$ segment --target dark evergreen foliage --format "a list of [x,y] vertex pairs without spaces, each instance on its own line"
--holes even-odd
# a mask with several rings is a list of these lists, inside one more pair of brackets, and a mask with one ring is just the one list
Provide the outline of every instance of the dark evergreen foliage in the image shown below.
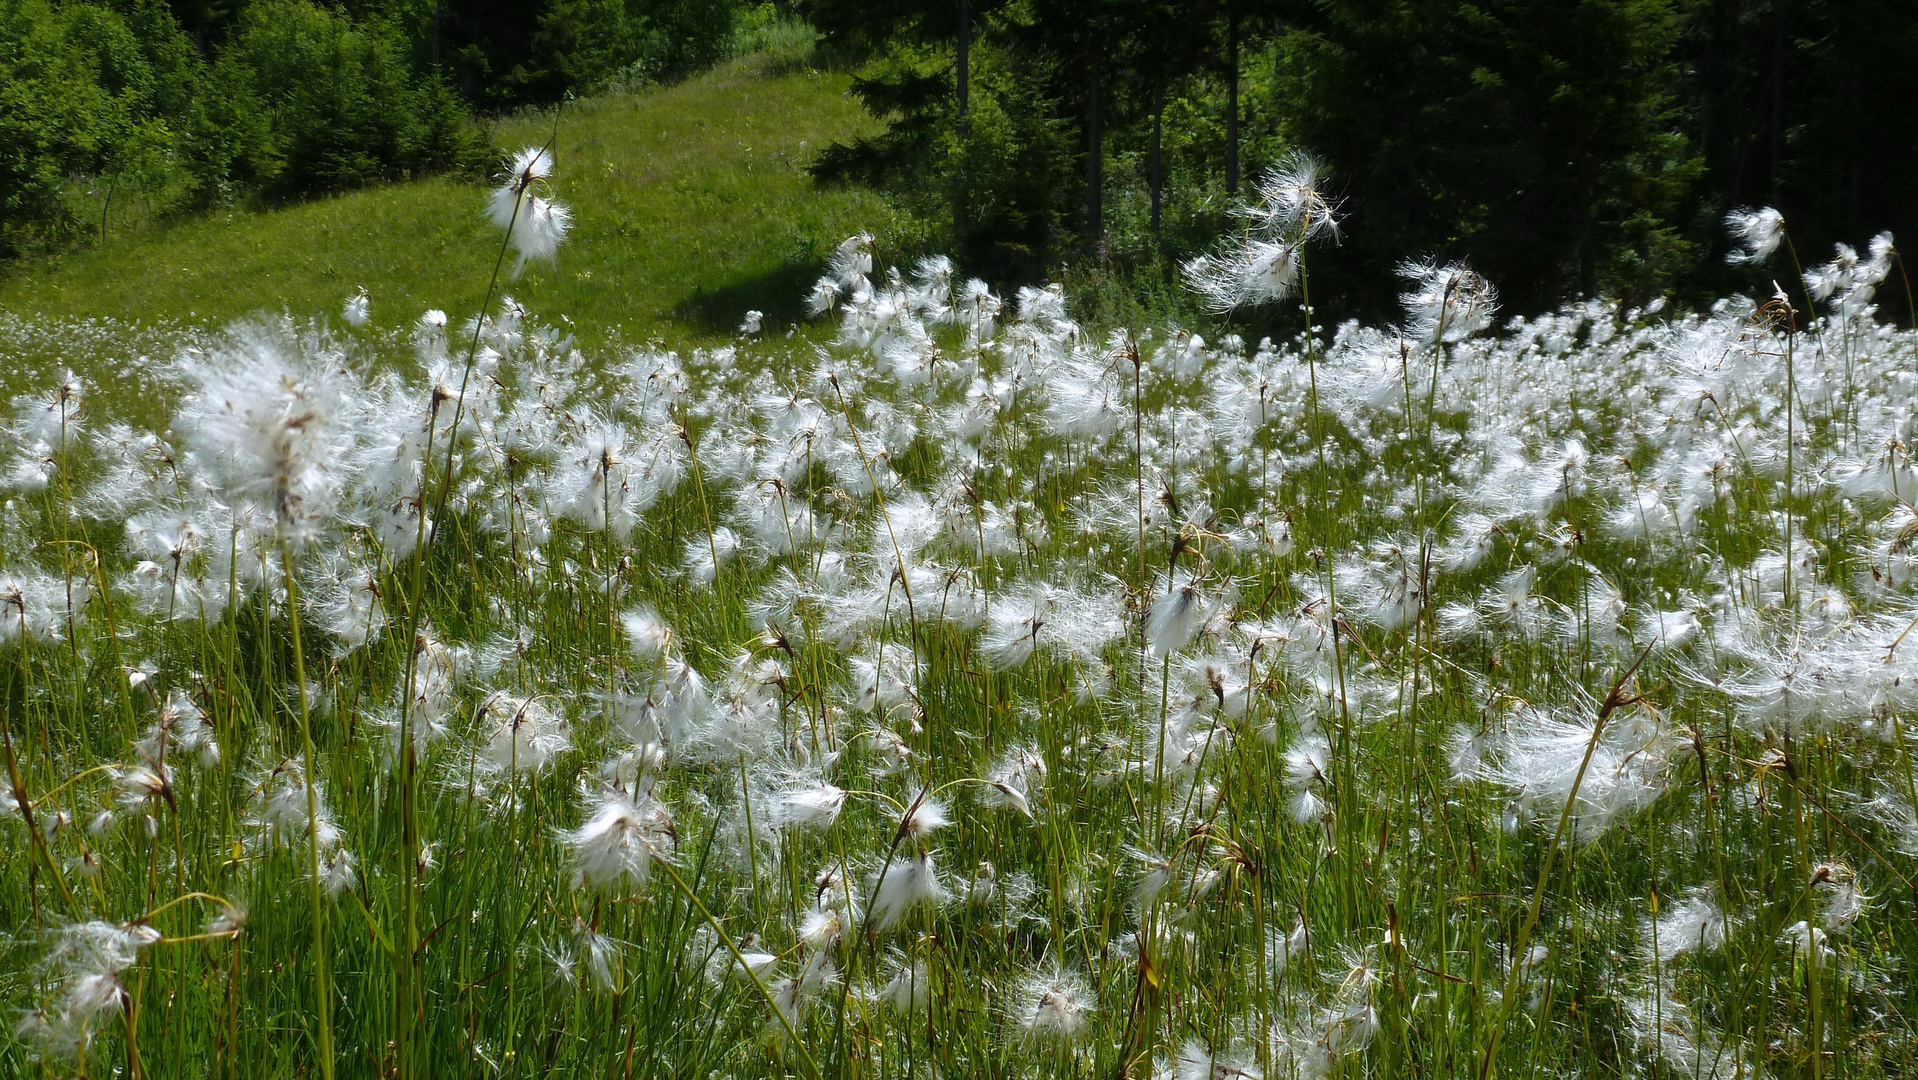
[[[1918,100],[1918,21],[1896,0],[792,0],[836,55],[861,65],[854,89],[886,129],[824,150],[813,167],[820,180],[883,186],[930,223],[933,241],[1002,284],[1055,274],[1065,261],[1109,279],[1144,269],[1154,282],[1226,225],[1226,210],[1260,169],[1294,147],[1321,155],[1352,222],[1342,245],[1314,257],[1321,294],[1357,316],[1390,311],[1399,259],[1425,255],[1467,259],[1498,282],[1512,310],[1534,311],[1576,294],[1635,299],[1673,290],[1700,296],[1758,284],[1723,261],[1722,215],[1739,205],[1777,205],[1808,260],[1881,229],[1918,230],[1918,143],[1905,131]],[[0,0],[0,251],[50,245],[107,224],[106,208],[129,193],[177,211],[245,197],[283,198],[431,171],[484,168],[490,158],[472,112],[551,102],[606,82],[671,78],[710,63],[731,48],[742,0]],[[77,184],[99,209],[97,226],[73,211]]]
[[[1399,260],[1422,255],[1465,258],[1499,282],[1512,310],[1535,311],[1577,294],[1637,299],[1672,290],[1699,295],[1750,284],[1723,262],[1722,216],[1735,206],[1770,202],[1784,211],[1795,238],[1822,258],[1834,240],[1859,244],[1879,228],[1909,231],[1918,197],[1918,143],[1901,132],[1918,101],[1918,23],[1891,0],[1352,0],[1021,0],[972,14],[970,49],[1019,74],[1028,93],[1007,101],[1011,137],[1041,141],[1047,152],[999,153],[962,178],[927,146],[965,138],[956,50],[945,28],[959,25],[960,0],[813,0],[804,8],[830,40],[868,58],[861,95],[890,124],[887,134],[826,151],[817,171],[912,192],[940,189],[946,243],[985,250],[1038,216],[1057,223],[1041,249],[1029,229],[1007,239],[1033,254],[1024,267],[1092,258],[1109,272],[1170,264],[1222,226],[1230,192],[1291,147],[1324,157],[1352,223],[1343,244],[1316,257],[1320,288],[1354,315],[1390,312]],[[978,215],[974,192],[990,190],[998,217]],[[1009,262],[988,269],[1019,277]]]

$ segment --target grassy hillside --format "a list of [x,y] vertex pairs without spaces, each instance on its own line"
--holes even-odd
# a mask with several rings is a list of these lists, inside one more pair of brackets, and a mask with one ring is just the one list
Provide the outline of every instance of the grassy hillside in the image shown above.
[[[501,120],[495,140],[508,149],[556,137],[556,191],[575,212],[576,229],[556,264],[530,264],[509,292],[536,310],[572,319],[587,342],[614,336],[682,341],[730,330],[748,307],[767,311],[769,330],[797,317],[797,297],[833,243],[857,228],[883,229],[891,217],[870,192],[816,189],[803,169],[819,145],[855,133],[871,121],[846,94],[846,75],[798,69],[763,56],[746,58],[678,86],[591,98],[551,112]],[[344,299],[362,285],[372,292],[374,327],[398,327],[436,306],[460,317],[479,303],[498,244],[498,232],[481,218],[484,190],[476,184],[431,178],[263,212],[229,211],[91,250],[13,265],[0,272],[0,313],[40,325],[108,321],[212,326],[262,311],[336,315]],[[61,358],[22,356],[16,340],[13,377]]]

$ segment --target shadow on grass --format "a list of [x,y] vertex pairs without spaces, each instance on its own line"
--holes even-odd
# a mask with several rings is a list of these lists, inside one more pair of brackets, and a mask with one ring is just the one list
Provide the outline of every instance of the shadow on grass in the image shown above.
[[763,326],[768,333],[805,321],[804,296],[824,270],[824,258],[791,258],[777,268],[755,275],[744,277],[714,289],[699,289],[673,307],[672,317],[702,331],[721,335],[734,333],[748,311],[757,310],[763,314]]

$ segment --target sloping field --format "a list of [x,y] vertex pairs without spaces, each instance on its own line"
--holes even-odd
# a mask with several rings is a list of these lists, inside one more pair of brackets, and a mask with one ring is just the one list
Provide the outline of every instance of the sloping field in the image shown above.
[[[678,342],[729,332],[749,307],[769,312],[769,331],[797,319],[797,301],[833,244],[858,228],[882,228],[891,217],[871,192],[817,188],[803,170],[816,148],[872,122],[844,92],[848,77],[748,57],[679,85],[633,93],[613,93],[500,121],[495,138],[507,150],[556,138],[556,194],[573,211],[575,227],[556,264],[530,264],[508,292],[533,310],[569,318],[584,341],[657,338]],[[132,360],[154,340],[151,328],[208,328],[260,313],[337,317],[343,300],[362,286],[371,292],[373,328],[400,329],[433,307],[463,318],[479,303],[500,244],[497,230],[481,217],[485,189],[474,183],[433,177],[260,212],[229,210],[88,251],[17,264],[0,275],[0,364],[6,391],[17,391],[58,363],[94,367],[103,341],[122,340]]]

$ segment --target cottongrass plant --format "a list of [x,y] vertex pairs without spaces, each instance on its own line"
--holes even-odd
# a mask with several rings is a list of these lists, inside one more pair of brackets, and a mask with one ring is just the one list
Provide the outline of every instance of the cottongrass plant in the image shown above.
[[[811,352],[752,342],[680,355],[642,346],[595,355],[510,298],[380,335],[378,296],[349,299],[345,330],[273,320],[183,342],[163,381],[174,414],[144,431],[77,375],[14,400],[0,447],[0,670],[4,763],[4,1075],[914,1076],[1284,1078],[1426,1075],[1911,1076],[1917,893],[1918,471],[1910,462],[1918,337],[1877,320],[1872,297],[1897,255],[1888,237],[1790,278],[1787,318],[1770,287],[1690,315],[1592,302],[1496,322],[1492,289],[1463,266],[1410,266],[1405,320],[1254,343],[1169,329],[1113,338],[1075,324],[1057,288],[1000,298],[941,258],[881,273],[864,235],[843,244],[809,300],[839,337]],[[1292,255],[1214,255],[1196,285],[1238,306],[1306,292],[1303,246],[1332,228],[1308,167],[1271,178],[1246,234]],[[549,198],[550,159],[532,152],[501,186],[510,205]],[[1737,222],[1745,259],[1769,280],[1784,225]],[[537,215],[529,233],[507,218],[502,253],[549,254]]]

